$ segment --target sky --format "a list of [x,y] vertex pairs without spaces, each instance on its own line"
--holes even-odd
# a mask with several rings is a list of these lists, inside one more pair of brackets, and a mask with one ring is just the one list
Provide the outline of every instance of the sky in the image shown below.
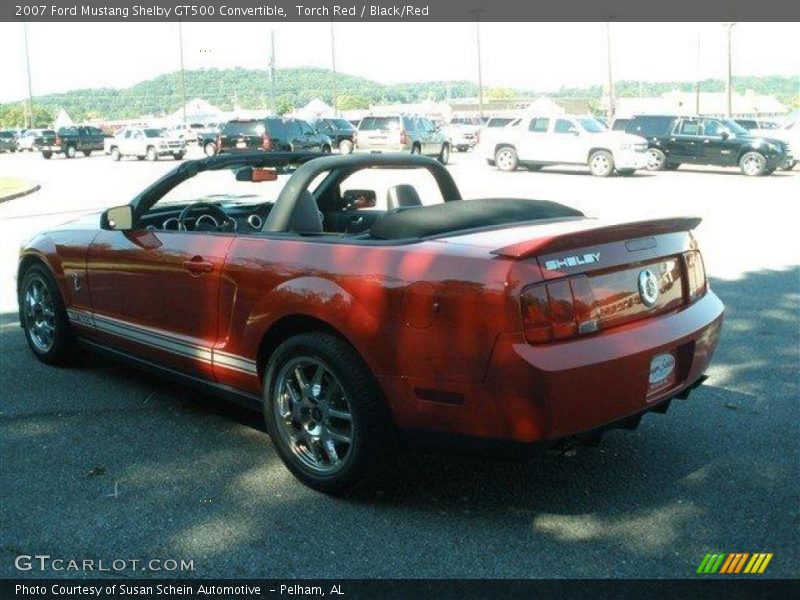
[[[127,87],[160,74],[179,70],[178,23],[29,23],[28,28],[33,96],[82,88],[103,87]],[[546,92],[565,86],[586,86],[607,81],[606,23],[481,23],[481,39],[484,86],[525,88]],[[475,23],[335,23],[334,28],[337,71],[388,83],[439,80],[477,80]],[[610,25],[612,41],[612,68],[615,80],[636,79],[659,81],[724,78],[726,70],[725,28],[719,23],[614,23]],[[327,23],[184,23],[183,28],[185,69],[241,67],[267,68],[270,30],[275,30],[277,67],[331,66],[331,25]],[[800,75],[800,23],[739,23],[733,30],[733,75]],[[0,102],[18,101],[27,95],[22,23],[0,23]],[[698,36],[700,40],[699,67],[697,47]]]

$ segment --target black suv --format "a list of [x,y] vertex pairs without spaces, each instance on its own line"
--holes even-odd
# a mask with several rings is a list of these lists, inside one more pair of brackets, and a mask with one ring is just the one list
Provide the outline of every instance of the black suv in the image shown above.
[[345,119],[339,118],[322,118],[311,121],[311,125],[320,133],[326,135],[331,139],[334,148],[338,148],[341,154],[350,154],[353,150],[356,130],[355,126]]
[[0,152],[15,152],[18,148],[17,144],[17,140],[15,132],[9,130],[7,131],[0,131]]
[[221,154],[251,151],[315,151],[327,153],[331,152],[331,140],[328,136],[318,133],[305,121],[292,118],[269,117],[265,119],[235,120],[223,124],[217,137],[217,153]]
[[697,164],[723,166],[738,166],[744,175],[753,176],[770,174],[791,161],[786,144],[782,141],[753,136],[732,119],[711,117],[689,117],[658,115],[643,115],[633,117],[626,125],[625,132],[646,138],[648,142],[649,161],[647,166],[649,170],[675,170],[682,164]]

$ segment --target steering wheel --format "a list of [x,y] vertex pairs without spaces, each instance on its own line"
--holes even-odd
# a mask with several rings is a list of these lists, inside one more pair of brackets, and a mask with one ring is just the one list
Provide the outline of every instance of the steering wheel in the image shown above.
[[[182,231],[187,231],[186,221],[191,213],[202,210],[217,222],[216,231],[232,231],[235,227],[235,221],[226,214],[225,211],[218,206],[204,201],[198,201],[186,206],[177,217],[179,222],[178,229]],[[198,221],[195,221],[194,230],[197,230]],[[204,215],[201,215],[198,220]]]

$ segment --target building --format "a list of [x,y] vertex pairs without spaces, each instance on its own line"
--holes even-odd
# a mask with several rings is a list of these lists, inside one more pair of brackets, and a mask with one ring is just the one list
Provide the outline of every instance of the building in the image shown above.
[[[617,98],[615,105],[615,116],[621,118],[629,118],[637,114],[722,115],[727,114],[727,94],[723,92],[700,92],[698,111],[696,93],[675,90],[664,94],[659,97],[631,98]],[[731,99],[733,117],[774,117],[784,115],[788,109],[772,95],[756,95],[753,90],[748,90],[743,94],[733,93]],[[605,97],[600,104],[607,110],[609,100]]]

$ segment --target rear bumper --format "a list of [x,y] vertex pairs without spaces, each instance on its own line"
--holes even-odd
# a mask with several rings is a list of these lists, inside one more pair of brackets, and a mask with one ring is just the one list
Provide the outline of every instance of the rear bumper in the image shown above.
[[[483,383],[465,384],[407,378],[382,378],[381,382],[399,428],[452,434],[489,440],[493,439],[525,444],[548,443],[595,430],[649,411],[695,384],[710,364],[721,331],[723,304],[710,290],[704,298],[680,311],[619,327],[607,332],[570,341],[535,346],[526,343],[520,334],[499,334]],[[651,359],[662,352],[674,352],[676,357],[676,382],[651,396],[647,393]]]

